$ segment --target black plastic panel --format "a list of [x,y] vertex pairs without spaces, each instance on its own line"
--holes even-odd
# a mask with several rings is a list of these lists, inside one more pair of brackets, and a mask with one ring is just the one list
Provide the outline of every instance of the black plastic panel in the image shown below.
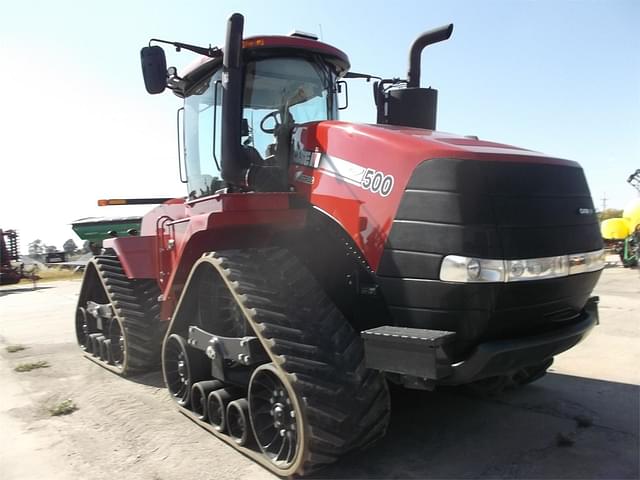
[[429,253],[451,253],[472,255],[487,258],[498,258],[501,254],[496,228],[491,228],[471,225],[467,226],[447,224],[437,224],[424,222],[406,221],[395,221],[388,239],[389,250],[405,250]]
[[464,224],[471,220],[476,224],[494,224],[494,217],[491,206],[491,198],[487,195],[475,195],[469,194],[462,198],[460,193],[454,192],[448,192],[417,190],[406,190],[400,205],[397,218],[405,220],[418,220],[431,222],[457,224]]
[[397,251],[421,252],[442,257],[449,254],[510,259],[541,257],[598,250],[602,245],[597,219],[593,210],[593,204],[582,169],[578,167],[542,164],[444,159],[436,159],[423,162],[417,167],[409,182],[398,211],[386,245],[379,271],[379,275],[438,279],[437,272],[430,268],[430,275],[399,274],[394,264]]
[[384,277],[377,278],[396,324],[408,327],[453,331],[457,333],[455,346],[451,353],[455,357],[463,354],[479,342],[494,339],[515,337],[543,332],[571,322],[584,306],[600,276],[600,271],[561,278],[526,282],[483,284],[460,284],[436,281],[422,281]]
[[430,279],[437,278],[442,260],[442,255],[436,254],[388,249],[384,251],[378,271],[392,277],[404,277]]
[[459,284],[438,281],[442,257],[451,254],[488,258],[523,259],[592,251],[602,248],[599,227],[584,174],[579,167],[540,164],[442,159],[434,159],[419,165],[410,180],[398,210],[377,271],[377,280],[397,326],[447,330],[457,332],[453,355],[460,356],[482,341],[541,332],[573,321],[586,302],[599,277],[599,272],[547,280],[515,283],[479,284]]
[[503,258],[511,259],[543,257],[572,253],[582,253],[602,249],[602,240],[597,223],[588,225],[570,225],[559,227],[532,227],[528,228],[518,227],[510,228],[506,227],[498,229],[503,249]]

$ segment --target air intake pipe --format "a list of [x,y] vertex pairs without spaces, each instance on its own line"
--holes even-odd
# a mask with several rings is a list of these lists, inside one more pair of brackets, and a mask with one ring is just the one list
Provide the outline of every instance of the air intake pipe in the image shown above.
[[242,92],[242,43],[244,18],[240,13],[235,13],[228,19],[226,39],[224,50],[222,83],[223,93],[222,100],[221,151],[221,175],[226,182],[233,185],[246,186],[247,180],[247,168],[243,165],[244,155],[241,144]]

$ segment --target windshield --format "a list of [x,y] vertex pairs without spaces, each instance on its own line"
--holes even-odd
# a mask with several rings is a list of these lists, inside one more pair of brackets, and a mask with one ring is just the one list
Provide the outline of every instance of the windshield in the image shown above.
[[[324,62],[301,57],[279,57],[253,61],[246,64],[243,103],[242,145],[247,150],[253,150],[252,162],[269,162],[269,158],[276,154],[278,142],[288,142],[291,128],[296,124],[337,118],[337,107],[334,100],[335,75]],[[224,187],[219,168],[221,157],[221,68],[205,81],[184,102],[184,152],[188,186],[190,199],[211,195],[217,190]]]
[[270,156],[277,141],[279,126],[291,127],[296,124],[337,118],[332,93],[335,80],[334,75],[324,62],[315,62],[309,59],[300,57],[281,57],[261,60],[249,63],[246,68],[243,108],[243,116],[248,126],[247,134],[243,140],[243,145],[254,147],[263,158]]

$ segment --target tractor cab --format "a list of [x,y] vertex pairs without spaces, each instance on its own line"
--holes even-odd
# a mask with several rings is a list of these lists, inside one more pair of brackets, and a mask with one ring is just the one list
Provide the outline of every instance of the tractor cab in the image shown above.
[[[216,48],[205,49],[171,42],[177,48],[191,49],[205,55],[206,59],[180,76],[173,67],[167,70],[163,50],[159,46],[145,47],[141,53],[147,91],[159,94],[166,86],[184,99],[184,107],[179,110],[183,158],[190,199],[207,196],[225,188],[229,191],[286,191],[291,132],[294,126],[310,122],[337,119],[337,81],[349,68],[349,58],[342,52],[306,34],[293,33],[289,36],[254,37],[242,40],[242,19],[231,17],[224,51]],[[164,83],[159,79],[164,74]]]

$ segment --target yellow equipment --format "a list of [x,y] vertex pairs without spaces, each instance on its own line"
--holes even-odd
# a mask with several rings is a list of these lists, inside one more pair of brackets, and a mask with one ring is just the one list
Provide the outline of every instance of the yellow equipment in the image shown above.
[[[630,224],[627,218],[611,218],[603,221],[601,224],[601,234],[604,239],[611,240],[624,240],[631,232]],[[640,208],[637,212],[640,213]]]
[[640,198],[637,198],[628,203],[623,212],[623,216],[628,222],[630,233],[634,231],[635,227],[640,223]]

